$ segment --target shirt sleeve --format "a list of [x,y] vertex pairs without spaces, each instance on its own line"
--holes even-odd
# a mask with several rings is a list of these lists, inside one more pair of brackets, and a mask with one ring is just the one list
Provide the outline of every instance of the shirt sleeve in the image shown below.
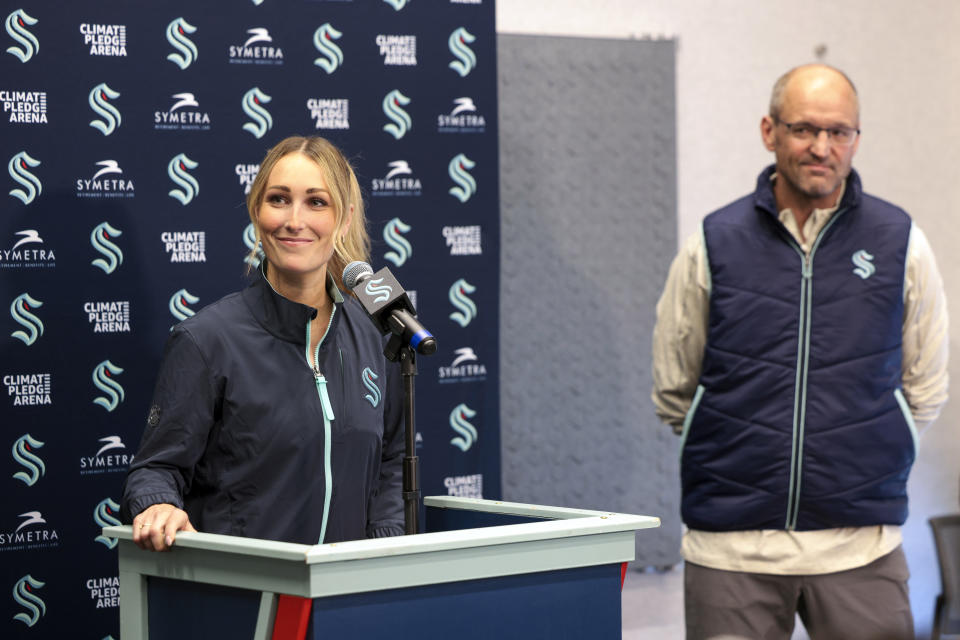
[[402,495],[402,460],[405,453],[403,406],[404,399],[399,364],[388,362],[381,464],[378,485],[368,505],[368,515],[367,538],[376,538],[403,535],[405,531]]
[[930,245],[923,231],[913,224],[908,247],[904,292],[902,385],[904,394],[918,428],[922,430],[936,419],[947,399],[949,382],[947,369],[949,342],[947,304],[942,280]]
[[700,373],[707,332],[710,284],[708,263],[702,234],[698,233],[689,238],[672,263],[663,292],[656,307],[656,321],[653,334],[653,388],[652,397],[658,417],[679,433],[695,393]]

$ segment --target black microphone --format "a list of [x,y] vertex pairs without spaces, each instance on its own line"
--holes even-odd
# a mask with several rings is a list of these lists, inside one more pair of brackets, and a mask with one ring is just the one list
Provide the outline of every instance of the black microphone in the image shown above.
[[406,293],[389,269],[383,268],[374,274],[370,265],[361,261],[353,261],[345,267],[342,278],[345,287],[351,290],[356,295],[370,318],[382,334],[392,333],[421,355],[431,355],[437,351],[436,339],[416,318],[416,313]]

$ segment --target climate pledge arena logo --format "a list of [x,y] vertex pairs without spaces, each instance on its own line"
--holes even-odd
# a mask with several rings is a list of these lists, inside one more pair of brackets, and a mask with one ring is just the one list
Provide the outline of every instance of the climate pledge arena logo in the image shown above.
[[127,57],[126,44],[126,25],[82,23],[79,28],[83,38],[84,47],[89,47],[89,55],[94,56]]
[[8,122],[22,124],[47,124],[47,92],[35,91],[22,91],[0,90],[0,104],[2,104],[3,113],[7,116]]
[[88,320],[88,324],[92,325],[94,333],[130,333],[130,302],[125,300],[116,301],[91,301],[83,303],[83,311]]
[[164,247],[164,251],[169,257],[171,263],[193,263],[206,262],[205,248],[206,244],[206,231],[168,231],[161,233],[161,241]]
[[3,376],[2,381],[13,406],[52,405],[51,392],[51,373],[30,373],[28,374],[8,374]]
[[483,478],[482,474],[471,474],[473,475],[454,476],[444,478],[443,482],[450,496],[473,498],[482,498],[483,482]]

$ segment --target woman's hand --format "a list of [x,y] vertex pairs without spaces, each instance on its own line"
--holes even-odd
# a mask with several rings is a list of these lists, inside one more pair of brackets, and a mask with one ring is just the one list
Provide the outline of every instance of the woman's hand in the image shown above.
[[167,551],[173,545],[178,531],[184,531],[195,532],[196,530],[192,525],[186,512],[170,504],[162,503],[152,505],[136,516],[133,521],[133,542],[142,549],[156,551]]

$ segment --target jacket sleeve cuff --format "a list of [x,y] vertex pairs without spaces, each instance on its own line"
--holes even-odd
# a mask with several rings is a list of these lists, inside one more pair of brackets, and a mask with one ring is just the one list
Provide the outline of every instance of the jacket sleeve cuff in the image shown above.
[[404,535],[404,531],[403,526],[385,525],[383,526],[376,526],[368,528],[367,538],[383,538]]
[[179,509],[183,509],[183,504],[180,496],[174,493],[157,493],[140,496],[130,500],[122,505],[121,520],[126,524],[131,524],[134,518],[141,512],[147,508],[155,504],[171,504]]

